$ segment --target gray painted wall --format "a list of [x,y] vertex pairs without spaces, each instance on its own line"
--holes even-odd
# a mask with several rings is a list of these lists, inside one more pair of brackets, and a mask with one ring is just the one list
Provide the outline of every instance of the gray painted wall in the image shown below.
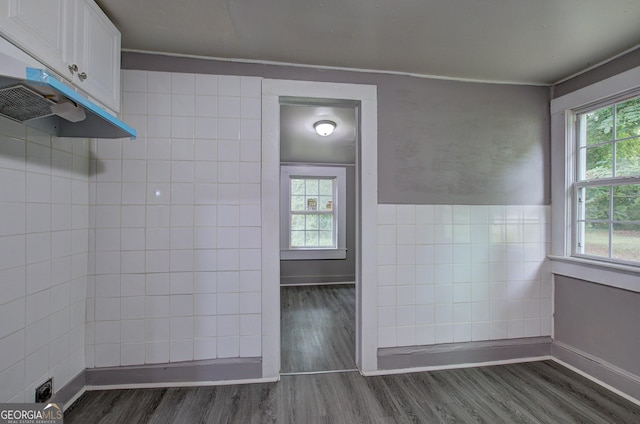
[[346,235],[347,255],[346,259],[340,260],[280,260],[280,267],[281,285],[297,284],[312,284],[334,282],[350,282],[355,281],[356,246],[355,239],[356,230],[355,179],[355,167],[346,167],[347,205],[347,231]]
[[371,84],[378,86],[378,203],[419,204],[523,204],[531,205],[550,204],[549,111],[549,88],[543,87],[504,85],[442,80],[385,74],[229,62],[123,52],[122,67],[128,69],[258,76],[281,79]]
[[549,204],[549,94],[546,88],[466,83],[462,82],[394,77],[392,83],[379,86],[379,158],[379,200],[383,203],[453,204]]
[[640,376],[640,339],[638,328],[640,321],[640,294],[568,277],[555,275],[555,301],[554,332],[556,340],[586,353],[597,357],[628,372]]

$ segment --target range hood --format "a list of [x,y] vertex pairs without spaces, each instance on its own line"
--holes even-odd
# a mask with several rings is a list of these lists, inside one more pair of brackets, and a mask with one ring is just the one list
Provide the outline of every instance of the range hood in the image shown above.
[[16,121],[60,137],[93,138],[136,138],[136,130],[73,89],[66,85],[38,62],[4,39],[0,38],[0,116]]

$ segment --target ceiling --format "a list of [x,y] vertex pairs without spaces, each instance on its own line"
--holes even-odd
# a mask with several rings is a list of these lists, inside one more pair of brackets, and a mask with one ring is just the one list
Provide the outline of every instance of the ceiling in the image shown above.
[[476,80],[530,84],[552,84],[640,45],[640,0],[310,0],[96,0],[122,32],[122,48],[127,49],[253,61],[261,61],[415,74]]

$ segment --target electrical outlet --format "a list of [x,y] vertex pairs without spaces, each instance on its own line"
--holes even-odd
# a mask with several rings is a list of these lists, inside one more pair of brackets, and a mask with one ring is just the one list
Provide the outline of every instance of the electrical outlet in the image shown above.
[[39,386],[35,390],[35,403],[43,403],[49,400],[52,396],[53,388],[52,377],[45,382]]

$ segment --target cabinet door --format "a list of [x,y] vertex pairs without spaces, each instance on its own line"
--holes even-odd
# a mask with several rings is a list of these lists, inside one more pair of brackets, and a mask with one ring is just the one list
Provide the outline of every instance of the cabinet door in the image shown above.
[[91,96],[112,110],[119,111],[120,95],[120,33],[99,8],[92,0],[75,0],[76,30],[74,40],[74,62],[78,67],[74,82]]
[[70,7],[69,0],[1,0],[0,5],[0,31],[2,35],[36,58],[52,70],[69,79],[68,60],[71,55],[72,19],[73,11]]

